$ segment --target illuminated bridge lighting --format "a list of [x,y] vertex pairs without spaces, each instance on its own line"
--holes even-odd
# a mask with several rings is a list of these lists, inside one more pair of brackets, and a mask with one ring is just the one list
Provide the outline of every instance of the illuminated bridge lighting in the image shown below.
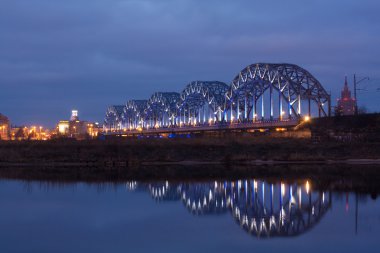
[[290,64],[278,64],[257,63],[248,66],[238,73],[230,85],[217,81],[193,81],[186,85],[182,92],[156,92],[147,100],[128,100],[125,105],[118,105],[110,106],[107,110],[104,122],[104,128],[108,134],[118,134],[122,131],[132,134],[151,133],[205,131],[209,130],[234,129],[264,129],[270,127],[280,129],[294,126],[302,122],[310,121],[313,114],[320,117],[330,115],[330,96],[317,79],[306,70],[296,65]]

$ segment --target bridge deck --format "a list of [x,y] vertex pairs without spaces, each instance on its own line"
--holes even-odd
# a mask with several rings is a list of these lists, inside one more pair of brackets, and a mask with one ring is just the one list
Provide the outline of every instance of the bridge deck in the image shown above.
[[202,125],[188,126],[179,126],[173,127],[155,128],[135,130],[121,130],[104,133],[107,135],[139,135],[160,134],[179,133],[212,132],[228,130],[250,130],[261,129],[284,128],[288,128],[296,126],[300,123],[300,119],[289,119],[291,120],[259,121],[255,122],[235,123],[223,123]]

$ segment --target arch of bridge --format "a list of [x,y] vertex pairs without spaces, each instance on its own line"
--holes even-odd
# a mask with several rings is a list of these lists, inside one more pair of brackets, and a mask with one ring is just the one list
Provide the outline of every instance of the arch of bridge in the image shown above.
[[228,92],[226,94],[228,104],[227,107],[230,106],[233,101],[239,101],[243,107],[243,101],[246,96],[254,99],[252,100],[257,100],[263,95],[265,91],[272,88],[280,93],[283,99],[288,102],[293,113],[297,115],[294,103],[300,100],[309,100],[315,102],[326,117],[327,113],[323,106],[330,103],[330,96],[317,79],[306,70],[294,64],[279,64],[257,63],[248,66],[238,73],[232,82]]

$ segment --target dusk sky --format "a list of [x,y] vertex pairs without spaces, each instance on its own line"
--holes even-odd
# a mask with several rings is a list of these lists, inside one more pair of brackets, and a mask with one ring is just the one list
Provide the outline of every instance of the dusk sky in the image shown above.
[[334,106],[347,74],[351,86],[354,72],[360,77],[370,77],[370,81],[362,82],[360,86],[368,91],[358,93],[360,105],[364,105],[371,111],[380,111],[379,97],[380,79],[380,0],[312,0],[308,1],[282,0],[262,1],[246,0],[113,0],[0,0],[0,113],[7,115],[13,124],[21,125],[40,124],[51,127],[59,120],[69,118],[71,109],[78,109],[80,119],[102,122],[107,106],[114,104],[123,104],[130,99],[148,99],[154,91],[180,91],[192,80],[216,80],[228,83],[247,65],[258,62],[281,63],[285,62],[296,64],[306,69],[320,81],[327,91],[332,93]]

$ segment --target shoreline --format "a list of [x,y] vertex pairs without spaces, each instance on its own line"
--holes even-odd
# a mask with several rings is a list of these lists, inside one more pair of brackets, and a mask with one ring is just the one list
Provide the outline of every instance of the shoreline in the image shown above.
[[[292,160],[288,161],[282,160],[231,160],[227,162],[223,161],[203,161],[195,160],[173,161],[163,161],[141,162],[140,166],[173,166],[177,165],[184,166],[199,166],[208,165],[227,166],[232,163],[240,166],[283,165],[353,165],[380,165],[380,159],[356,159],[334,160]],[[102,164],[98,162],[25,162],[0,162],[0,168],[9,167],[82,167],[113,167],[117,168],[122,167],[129,167],[126,162],[115,162],[109,161]]]
[[364,165],[352,164],[341,164],[286,164],[236,165],[225,166],[205,164],[203,165],[165,165],[145,166],[137,168],[97,167],[80,167],[76,166],[66,167],[33,166],[27,167],[13,166],[15,167],[0,167],[0,180],[15,180],[48,182],[60,184],[71,183],[105,183],[113,184],[126,183],[131,181],[148,182],[166,181],[175,182],[198,182],[222,180],[231,181],[250,179],[261,179],[270,182],[295,182],[305,180],[311,180],[317,189],[331,189],[348,192],[357,192],[370,193],[375,196],[380,195],[380,166],[377,164],[368,164]]

